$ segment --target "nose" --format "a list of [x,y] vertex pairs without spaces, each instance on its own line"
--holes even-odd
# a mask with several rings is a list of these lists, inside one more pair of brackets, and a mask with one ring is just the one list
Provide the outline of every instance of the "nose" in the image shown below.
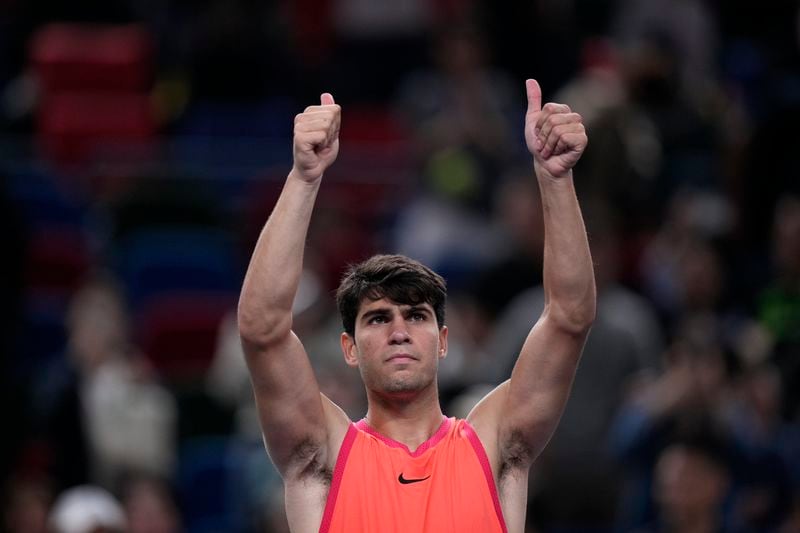
[[410,342],[410,337],[408,333],[407,329],[403,320],[399,320],[394,322],[392,329],[389,339],[389,343],[393,345],[397,344],[401,344],[405,343]]

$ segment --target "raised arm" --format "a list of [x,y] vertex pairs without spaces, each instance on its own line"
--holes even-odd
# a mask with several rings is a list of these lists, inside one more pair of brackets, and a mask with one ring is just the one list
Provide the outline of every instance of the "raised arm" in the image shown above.
[[339,146],[340,107],[335,104],[331,95],[326,93],[321,98],[322,105],[309,107],[295,118],[293,150],[294,164],[278,201],[259,237],[244,280],[238,307],[238,325],[250,373],[264,437],[272,459],[284,477],[297,475],[308,470],[311,465],[326,462],[326,452],[338,419],[340,427],[347,418],[336,414],[332,404],[321,395],[314,373],[304,348],[292,331],[292,307],[301,274],[305,241],[314,204],[323,173],[336,158]]
[[535,80],[527,80],[528,107],[525,122],[525,135],[539,185],[543,205],[545,236],[543,273],[544,277],[545,305],[543,312],[527,337],[509,380],[502,384],[478,404],[469,417],[487,446],[494,454],[495,465],[500,471],[510,465],[527,468],[543,449],[556,427],[567,400],[582,349],[595,315],[595,287],[592,263],[585,229],[574,188],[572,170],[588,143],[581,117],[565,105],[549,103],[542,107],[540,87]]

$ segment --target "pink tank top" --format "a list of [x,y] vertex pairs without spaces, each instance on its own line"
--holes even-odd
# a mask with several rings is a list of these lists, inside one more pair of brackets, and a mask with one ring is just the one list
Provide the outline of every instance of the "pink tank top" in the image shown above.
[[440,427],[433,436],[412,453],[406,446],[378,433],[363,420],[350,426],[340,449],[320,529],[320,533],[342,533],[365,532],[396,533],[424,532],[437,533],[486,533],[507,531],[487,455],[473,428],[464,420],[445,417]]

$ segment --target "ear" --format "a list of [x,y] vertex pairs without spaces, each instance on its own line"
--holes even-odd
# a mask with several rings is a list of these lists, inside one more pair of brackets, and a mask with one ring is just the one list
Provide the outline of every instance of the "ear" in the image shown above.
[[346,332],[342,332],[340,338],[341,347],[346,364],[352,367],[358,367],[357,348],[354,338]]
[[442,326],[439,332],[439,351],[438,355],[440,359],[444,359],[447,355],[448,347],[448,330],[447,326]]

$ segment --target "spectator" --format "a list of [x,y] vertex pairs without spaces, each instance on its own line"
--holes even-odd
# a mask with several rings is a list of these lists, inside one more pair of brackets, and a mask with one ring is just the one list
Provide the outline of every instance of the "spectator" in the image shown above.
[[129,479],[125,485],[122,500],[128,523],[127,533],[177,533],[182,531],[180,517],[175,500],[168,484],[165,480],[156,477],[145,475],[138,475]]
[[724,443],[715,442],[713,435],[701,435],[679,438],[662,450],[657,459],[655,470],[655,478],[652,489],[657,508],[657,517],[654,523],[639,531],[650,532],[718,533],[731,530],[725,525],[723,507],[732,483],[730,471],[725,455]]
[[46,421],[46,433],[53,458],[56,479],[62,487],[91,480],[104,486],[113,486],[129,468],[170,476],[174,458],[174,442],[177,411],[173,396],[157,383],[144,358],[131,343],[127,312],[119,289],[111,279],[99,277],[86,283],[72,298],[68,315],[68,359],[58,363],[41,398]]

